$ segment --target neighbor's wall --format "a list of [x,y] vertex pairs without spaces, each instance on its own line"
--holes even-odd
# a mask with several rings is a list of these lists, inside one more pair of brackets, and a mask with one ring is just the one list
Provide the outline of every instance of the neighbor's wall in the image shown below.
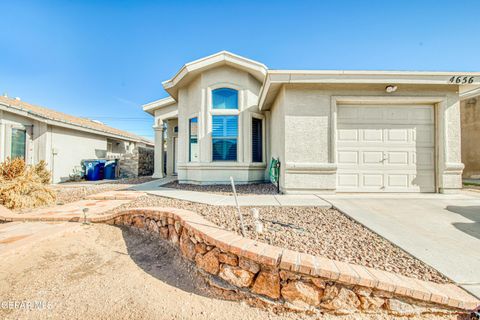
[[49,126],[51,138],[50,144],[51,146],[52,159],[49,165],[53,173],[53,179],[54,183],[68,180],[70,175],[75,167],[81,167],[81,160],[88,159],[95,159],[105,157],[107,146],[107,141],[106,137],[84,132],[64,128],[55,126]]
[[480,97],[470,99],[461,102],[461,139],[462,161],[465,166],[463,173],[463,178],[480,178],[480,144],[478,140],[480,137]]
[[278,134],[282,135],[282,131],[276,127],[280,113],[275,110],[283,105],[285,117],[284,123],[285,127],[285,158],[282,164],[281,189],[287,193],[334,192],[336,188],[336,164],[333,160],[331,139],[332,129],[331,121],[332,117],[332,96],[357,96],[392,97],[396,96],[413,97],[428,96],[445,97],[445,103],[437,105],[438,149],[439,156],[437,165],[438,171],[438,185],[443,193],[461,188],[461,174],[462,168],[460,150],[460,105],[458,95],[454,86],[448,87],[423,86],[421,91],[418,86],[400,86],[398,91],[393,94],[385,94],[385,85],[311,85],[289,84],[284,86],[275,103],[271,109],[272,119],[271,137],[272,141],[272,157],[280,148],[275,140]]
[[[228,66],[224,66],[205,71],[185,87],[179,90],[178,107],[179,144],[178,157],[178,180],[182,182],[205,184],[218,183],[228,183],[230,175],[239,183],[259,181],[264,181],[266,177],[265,173],[266,163],[251,163],[251,122],[252,116],[265,117],[258,109],[258,96],[261,84],[248,73]],[[237,162],[212,162],[211,133],[211,91],[223,87],[231,88],[237,90],[239,94],[239,131],[237,157]],[[199,162],[188,162],[188,149],[189,120],[193,117],[198,117],[199,137]]]

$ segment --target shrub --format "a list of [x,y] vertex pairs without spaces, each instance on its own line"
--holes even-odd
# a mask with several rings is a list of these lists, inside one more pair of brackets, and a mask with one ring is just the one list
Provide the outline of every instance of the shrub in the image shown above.
[[49,184],[51,180],[51,173],[46,169],[47,164],[45,161],[41,160],[38,164],[34,166],[34,171],[37,176],[40,177],[41,180],[43,184]]
[[7,159],[5,162],[0,164],[0,204],[12,209],[20,209],[33,208],[53,204],[56,198],[56,194],[49,185],[51,176],[50,172],[46,168],[46,163],[42,161],[36,165],[26,165],[22,159]]
[[8,158],[2,163],[0,163],[0,179],[9,180],[11,180],[18,177],[24,173],[26,169],[26,165],[24,160],[20,158],[16,158],[12,159]]

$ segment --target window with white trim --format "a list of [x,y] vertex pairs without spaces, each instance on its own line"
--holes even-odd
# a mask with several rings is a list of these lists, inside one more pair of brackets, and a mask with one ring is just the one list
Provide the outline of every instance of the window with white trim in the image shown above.
[[237,161],[239,121],[238,110],[238,91],[230,88],[220,88],[212,91],[212,108],[211,112],[212,116],[212,161]]
[[13,128],[12,130],[11,141],[11,157],[12,159],[16,158],[20,158],[25,160],[26,156],[26,130],[22,129]]
[[199,155],[198,134],[198,119],[199,118],[195,117],[189,120],[189,161],[192,162],[198,162],[199,160]]
[[237,159],[238,126],[238,116],[230,116],[214,115],[212,118],[212,161],[236,161]]

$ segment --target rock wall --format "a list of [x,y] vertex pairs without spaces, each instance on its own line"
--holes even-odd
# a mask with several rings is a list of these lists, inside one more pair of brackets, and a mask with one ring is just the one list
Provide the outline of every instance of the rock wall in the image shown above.
[[154,148],[139,147],[134,149],[132,153],[127,154],[123,154],[119,160],[119,178],[132,178],[140,176],[148,176],[153,174],[154,162]]
[[153,175],[154,169],[154,149],[152,148],[140,147],[138,149],[138,176],[149,176]]
[[156,235],[178,247],[184,256],[198,267],[207,278],[213,290],[230,299],[244,299],[253,305],[312,313],[325,312],[336,314],[371,313],[411,316],[422,314],[440,314],[451,315],[462,314],[478,306],[478,300],[452,284],[439,284],[422,281],[374,269],[313,256],[280,248],[245,238],[231,232],[222,229],[192,212],[173,208],[141,208],[92,219],[92,222],[103,222],[137,228]]

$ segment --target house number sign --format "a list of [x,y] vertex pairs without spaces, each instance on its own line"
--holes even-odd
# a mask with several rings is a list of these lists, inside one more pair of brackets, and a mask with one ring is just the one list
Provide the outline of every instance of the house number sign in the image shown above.
[[473,76],[464,76],[458,75],[460,76],[453,76],[449,79],[449,83],[460,84],[471,84],[475,81],[475,77]]

